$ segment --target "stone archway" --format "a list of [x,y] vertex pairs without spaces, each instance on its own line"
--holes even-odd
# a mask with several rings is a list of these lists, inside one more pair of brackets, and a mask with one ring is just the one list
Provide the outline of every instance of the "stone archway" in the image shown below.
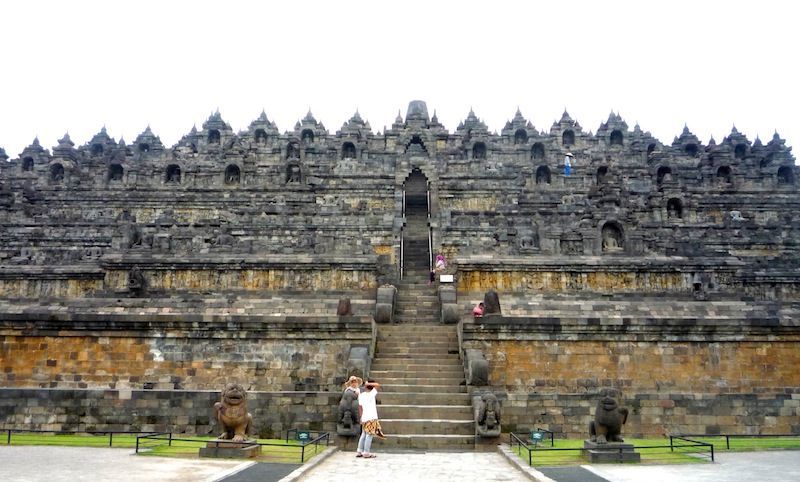
[[428,179],[419,168],[414,167],[403,183],[404,197],[404,209],[406,221],[403,232],[403,272],[407,274],[426,274],[430,267],[430,234],[428,221],[429,213]]

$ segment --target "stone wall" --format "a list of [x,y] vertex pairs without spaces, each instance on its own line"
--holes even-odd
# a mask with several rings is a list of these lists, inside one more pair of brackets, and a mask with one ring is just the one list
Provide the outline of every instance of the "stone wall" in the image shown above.
[[[95,431],[109,430],[124,431],[169,431],[191,435],[218,435],[218,430],[212,423],[212,406],[220,397],[221,386],[218,390],[136,390],[0,388],[0,428],[20,428],[34,430]],[[270,392],[250,390],[248,394],[248,408],[254,419],[254,432],[261,437],[283,437],[288,429],[295,428],[335,432],[336,410],[341,395],[339,391],[324,392],[304,391]]]
[[7,387],[140,389],[144,388],[201,390],[218,388],[230,381],[236,381],[255,390],[269,391],[292,390],[338,390],[347,375],[345,367],[352,346],[374,347],[372,321],[365,317],[309,316],[275,320],[229,316],[215,320],[213,316],[190,315],[141,317],[101,315],[79,319],[60,319],[51,316],[34,322],[35,316],[25,314],[23,323],[8,320],[2,322],[0,333],[0,385]]
[[500,341],[466,343],[466,347],[482,349],[490,365],[490,383],[514,391],[528,391],[538,393],[577,393],[596,390],[605,386],[614,386],[631,393],[671,392],[712,394],[721,393],[781,393],[800,386],[800,353],[795,342],[766,341],[750,342],[624,341],[578,341],[540,340],[521,341],[506,340]]
[[[539,316],[494,316],[462,320],[459,328],[463,347],[482,350],[489,364],[489,385],[503,400],[503,429],[507,431],[544,427],[568,437],[584,437],[596,402],[595,394],[603,387],[618,387],[632,413],[626,433],[635,435],[658,436],[668,433],[800,433],[800,372],[796,369],[800,361],[800,325],[792,308],[766,305],[684,301],[679,309],[676,303],[659,300],[588,302],[586,307],[576,300],[537,298],[529,310]],[[605,312],[612,306],[616,315]]]
[[[719,394],[666,392],[637,392],[623,389],[624,398],[620,402],[631,411],[628,420],[623,429],[623,436],[636,437],[660,437],[671,434],[791,434],[800,435],[800,389],[784,393],[725,393]],[[590,393],[570,393],[506,392],[501,389],[497,392],[503,408],[503,432],[524,432],[537,428],[544,428],[556,432],[556,436],[579,439],[588,437],[588,425],[593,418],[597,397]]]

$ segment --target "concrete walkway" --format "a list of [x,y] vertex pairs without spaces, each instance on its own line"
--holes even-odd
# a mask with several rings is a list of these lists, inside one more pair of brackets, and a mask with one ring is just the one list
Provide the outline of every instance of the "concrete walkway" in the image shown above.
[[511,466],[497,453],[455,452],[401,453],[378,453],[376,458],[370,459],[356,458],[354,452],[338,452],[308,472],[300,479],[304,482],[351,482],[363,478],[372,482],[424,481],[471,482],[500,481],[516,482],[529,481],[527,477]]
[[150,456],[136,456],[132,449],[43,446],[0,446],[0,481],[19,482],[45,481],[49,482],[98,481],[150,482],[155,481],[204,481],[219,480],[253,462],[219,460],[170,458]]
[[642,481],[653,482],[679,481],[684,482],[739,482],[743,480],[749,480],[761,482],[775,482],[800,481],[800,451],[771,451],[761,452],[718,453],[715,457],[716,462],[712,464],[642,466],[620,465],[593,465],[584,467],[611,482],[638,482]]
[[[41,481],[56,482],[79,481],[219,481],[249,466],[252,462],[168,458],[149,456],[135,456],[131,449],[31,446],[0,446],[0,482]],[[512,466],[498,453],[454,452],[438,452],[380,453],[373,459],[356,458],[353,451],[336,453],[305,473],[300,481],[352,481],[368,473],[370,482],[395,481],[522,481],[529,480],[522,472]],[[800,481],[800,451],[781,451],[725,453],[717,454],[717,462],[712,464],[670,465],[647,466],[643,465],[585,465],[581,467],[610,482],[662,482],[679,480],[683,482],[729,482],[745,480],[769,482]]]

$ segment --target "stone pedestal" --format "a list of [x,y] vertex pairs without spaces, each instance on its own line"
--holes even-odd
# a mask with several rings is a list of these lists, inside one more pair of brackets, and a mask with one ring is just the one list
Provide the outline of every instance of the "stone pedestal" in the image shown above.
[[587,459],[591,463],[623,463],[632,462],[636,463],[640,462],[640,454],[634,451],[634,447],[632,444],[612,442],[601,444],[586,440],[584,446]]
[[240,443],[233,443],[225,441],[209,441],[205,447],[199,449],[199,457],[222,458],[254,458],[261,454],[261,446],[254,443],[254,441],[247,441]]

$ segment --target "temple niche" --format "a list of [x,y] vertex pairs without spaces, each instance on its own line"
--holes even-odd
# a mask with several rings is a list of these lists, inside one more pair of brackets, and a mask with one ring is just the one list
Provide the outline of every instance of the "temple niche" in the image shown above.
[[296,163],[288,163],[286,170],[286,183],[289,184],[297,183],[301,183],[302,177],[302,171],[300,165]]
[[288,144],[286,150],[286,158],[289,159],[299,159],[300,157],[300,152],[299,148],[297,144],[293,142]]
[[64,179],[64,169],[63,165],[59,163],[51,164],[50,171],[50,178],[51,182],[56,183],[61,183]]
[[165,173],[165,183],[170,184],[181,184],[181,168],[176,164],[171,164],[166,167]]
[[777,170],[777,180],[779,185],[794,185],[795,181],[794,174],[791,167],[787,166],[783,166]]
[[240,176],[241,176],[239,167],[235,165],[231,164],[226,167],[224,180],[226,185],[235,185],[240,183]]
[[518,248],[520,253],[538,252],[540,247],[539,240],[539,229],[537,224],[533,223],[532,225],[520,227],[518,230]]
[[119,164],[116,163],[109,166],[108,177],[109,181],[122,181],[124,172],[123,167]]
[[601,244],[603,252],[608,253],[620,252],[623,250],[624,244],[623,234],[621,226],[615,222],[607,222],[603,227],[601,231]]
[[550,169],[546,166],[539,166],[536,171],[536,185],[547,185],[551,183],[551,178]]
[[680,199],[676,198],[670,198],[667,203],[667,210],[668,218],[673,220],[677,219],[681,219],[683,216],[683,207]]

